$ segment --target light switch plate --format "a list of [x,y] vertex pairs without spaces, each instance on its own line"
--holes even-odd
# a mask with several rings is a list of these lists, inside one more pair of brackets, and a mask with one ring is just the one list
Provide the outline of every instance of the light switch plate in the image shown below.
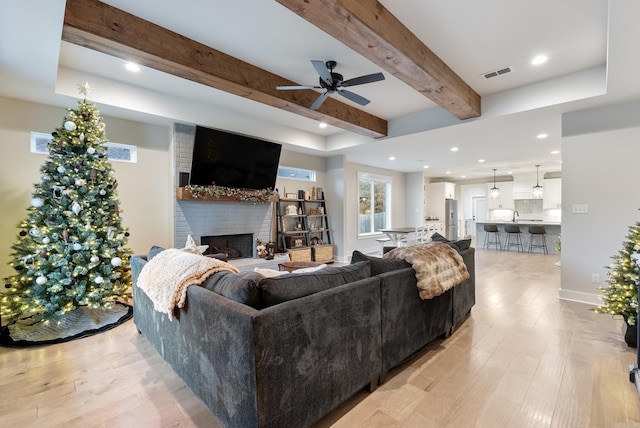
[[573,204],[572,207],[572,213],[577,214],[587,214],[588,212],[588,205],[586,204]]

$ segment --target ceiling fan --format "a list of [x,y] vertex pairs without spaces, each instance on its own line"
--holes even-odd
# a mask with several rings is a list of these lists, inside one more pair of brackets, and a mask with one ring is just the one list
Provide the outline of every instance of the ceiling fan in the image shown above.
[[318,97],[310,107],[311,110],[317,110],[329,95],[336,93],[362,106],[366,105],[371,101],[363,97],[342,88],[384,80],[385,79],[383,73],[376,73],[345,80],[341,74],[333,72],[338,62],[331,60],[327,61],[311,60],[312,64],[319,75],[319,86],[304,85],[294,86],[276,86],[278,90],[327,89],[326,91]]

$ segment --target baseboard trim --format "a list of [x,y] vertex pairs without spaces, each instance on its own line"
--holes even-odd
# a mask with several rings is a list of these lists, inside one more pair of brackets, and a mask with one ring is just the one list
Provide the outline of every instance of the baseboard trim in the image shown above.
[[602,302],[600,298],[600,294],[596,294],[580,292],[563,289],[561,288],[558,293],[558,298],[561,300],[573,301],[575,302],[598,306],[602,305]]

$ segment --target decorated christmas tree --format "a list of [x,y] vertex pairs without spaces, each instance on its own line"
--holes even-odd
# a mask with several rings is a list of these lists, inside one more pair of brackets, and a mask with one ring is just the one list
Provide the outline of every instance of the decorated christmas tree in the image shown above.
[[109,308],[121,297],[127,297],[130,290],[129,250],[126,246],[129,233],[122,225],[117,194],[117,182],[111,165],[106,155],[105,126],[97,108],[86,100],[91,88],[86,83],[80,86],[80,92],[84,97],[76,110],[69,108],[61,126],[52,133],[53,140],[49,147],[49,155],[41,169],[41,182],[35,185],[26,219],[20,222],[18,236],[12,247],[14,251],[10,264],[16,273],[5,279],[5,289],[1,296],[2,322],[31,317],[34,322],[60,320],[63,315],[82,306],[90,308]]
[[631,259],[631,255],[640,252],[640,222],[637,222],[634,226],[630,226],[621,250],[617,254],[612,257],[614,261],[609,267],[607,274],[607,278],[608,286],[599,288],[603,295],[601,298],[603,302],[601,306],[594,308],[595,312],[604,314],[621,315],[626,323],[630,325],[635,325],[637,321],[638,289],[638,265]]

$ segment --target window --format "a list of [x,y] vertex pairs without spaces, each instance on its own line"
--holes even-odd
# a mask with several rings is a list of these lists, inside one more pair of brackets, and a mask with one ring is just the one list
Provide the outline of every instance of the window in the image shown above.
[[359,190],[358,194],[359,220],[359,236],[376,233],[385,228],[390,227],[390,201],[391,177],[372,175],[374,174],[358,173]]
[[[107,157],[109,160],[135,163],[137,162],[137,146],[110,142],[102,143],[107,149]],[[49,154],[48,145],[53,142],[53,138],[51,134],[40,133],[36,132],[31,132],[30,149],[32,153]]]
[[312,182],[316,182],[316,170],[311,170],[291,167],[281,166],[278,169],[277,176],[280,178],[292,179]]

